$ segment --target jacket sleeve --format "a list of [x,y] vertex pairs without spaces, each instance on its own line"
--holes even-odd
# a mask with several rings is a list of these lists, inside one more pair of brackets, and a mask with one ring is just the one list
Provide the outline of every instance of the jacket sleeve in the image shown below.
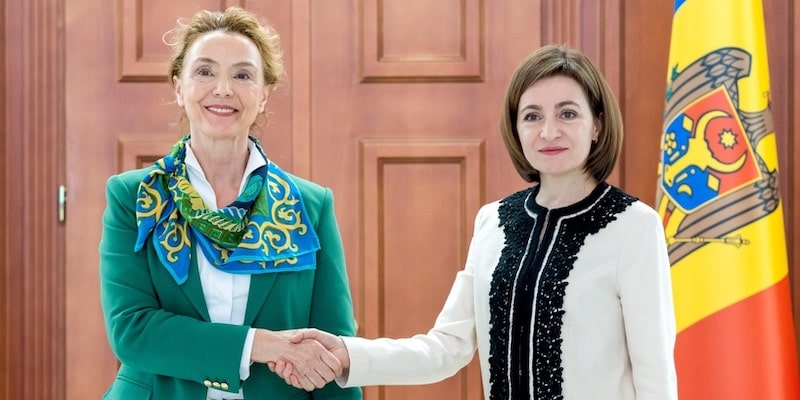
[[433,328],[425,334],[420,334],[409,338],[395,339],[387,338],[369,339],[349,337],[343,338],[350,356],[350,369],[347,378],[339,382],[344,386],[393,385],[409,385],[435,383],[452,376],[469,363],[473,356],[477,346],[472,294],[473,288],[471,272],[460,271],[457,276],[442,310],[437,318]]
[[631,224],[629,231],[621,241],[625,244],[621,253],[620,276],[621,297],[623,316],[637,399],[677,400],[677,380],[674,362],[674,348],[676,336],[676,328],[670,270],[670,266],[663,229],[657,213],[649,207],[636,224]]
[[[228,391],[235,392],[240,390],[239,366],[248,327],[207,322],[197,313],[168,311],[164,309],[155,286],[153,272],[158,270],[152,263],[158,263],[156,256],[148,255],[150,246],[138,252],[133,252],[137,234],[135,211],[137,181],[126,180],[122,174],[110,177],[107,183],[107,205],[103,215],[102,237],[99,248],[100,258],[99,270],[101,303],[109,342],[117,358],[126,366],[153,374],[173,377],[205,384],[213,382],[224,383]],[[174,294],[184,296],[175,283]]]
[[[330,189],[324,188],[319,203],[308,204],[312,207],[316,207],[319,212],[319,216],[316,228],[321,247],[317,254],[317,265],[314,281],[309,326],[339,335],[353,336],[356,332],[356,327],[344,253],[340,232],[335,216],[333,194]],[[361,399],[361,390],[357,388],[343,389],[333,382],[323,388],[312,392],[313,399]]]
[[475,292],[475,280],[476,268],[482,258],[481,249],[476,243],[483,242],[485,238],[479,234],[491,213],[484,206],[476,217],[474,234],[467,257],[465,268],[457,273],[447,298],[433,326],[427,333],[399,339],[389,338],[370,339],[351,337],[342,337],[350,357],[350,368],[347,375],[336,380],[342,386],[401,385],[415,385],[439,382],[452,376],[469,363],[473,358],[478,345],[476,327]]

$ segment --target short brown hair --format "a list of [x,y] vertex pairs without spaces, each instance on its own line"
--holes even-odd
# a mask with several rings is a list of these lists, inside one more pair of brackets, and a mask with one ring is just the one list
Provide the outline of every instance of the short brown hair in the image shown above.
[[584,170],[602,183],[611,173],[621,152],[623,136],[623,126],[621,114],[616,98],[596,66],[580,51],[561,45],[546,45],[534,51],[521,63],[513,75],[506,92],[504,107],[501,123],[501,132],[508,152],[516,169],[523,179],[529,182],[540,182],[539,172],[532,167],[524,155],[516,124],[519,102],[522,95],[531,85],[543,79],[555,76],[566,76],[576,81],[583,89],[594,117],[601,121],[602,126],[596,143],[592,145]]
[[[270,25],[263,23],[253,13],[237,7],[231,7],[222,12],[216,12],[204,10],[196,13],[188,23],[179,23],[178,27],[168,32],[164,41],[173,48],[173,54],[169,67],[168,80],[173,84],[173,78],[181,75],[183,68],[183,62],[188,48],[202,35],[209,32],[219,31],[240,34],[251,40],[255,45],[261,57],[264,70],[265,85],[275,85],[284,72],[282,58],[279,35]],[[169,35],[170,39],[165,39]]]

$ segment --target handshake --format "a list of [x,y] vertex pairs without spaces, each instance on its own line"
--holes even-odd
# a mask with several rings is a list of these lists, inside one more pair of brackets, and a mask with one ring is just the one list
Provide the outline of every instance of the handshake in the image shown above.
[[250,361],[266,363],[271,371],[275,373],[291,386],[308,391],[321,388],[336,378],[345,374],[350,367],[350,360],[348,352],[341,338],[337,336],[317,329],[307,328],[308,329],[289,330],[276,332],[260,329],[256,330]]

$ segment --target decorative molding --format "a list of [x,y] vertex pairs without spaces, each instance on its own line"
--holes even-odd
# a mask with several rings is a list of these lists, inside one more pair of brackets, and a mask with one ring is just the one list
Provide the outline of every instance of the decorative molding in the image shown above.
[[5,122],[4,162],[6,178],[13,177],[13,190],[3,191],[6,250],[3,255],[3,285],[0,289],[5,300],[3,353],[4,363],[0,398],[15,399],[63,399],[66,391],[65,371],[65,226],[57,220],[57,188],[65,182],[65,149],[64,0],[4,1],[4,27],[6,36],[14,40],[3,40],[4,60],[14,60],[4,66]]
[[[440,20],[435,13],[424,13],[427,18],[430,26],[451,23],[451,26],[437,26],[438,32],[449,32],[453,35],[446,44],[431,45],[422,38],[412,41],[405,37],[411,32],[422,32],[415,26],[421,24],[423,11],[430,8],[430,3],[425,2],[415,6],[411,0],[402,3],[402,13],[397,5],[390,8],[385,0],[360,0],[360,66],[362,82],[478,82],[484,81],[484,30],[483,26],[484,14],[483,0],[456,0],[451,2],[459,8],[450,12],[457,16],[449,22]],[[408,44],[413,42],[417,49],[391,47],[398,43]],[[409,18],[406,13],[414,9],[415,18]],[[392,40],[394,35],[403,36],[402,40]],[[447,7],[444,3],[438,2],[436,7]]]
[[161,42],[163,33],[146,29],[145,12],[145,7],[157,7],[159,13],[170,10],[167,5],[179,9],[195,10],[200,9],[214,9],[213,3],[218,4],[217,9],[223,10],[231,6],[245,7],[245,0],[208,0],[209,6],[204,6],[188,2],[181,4],[180,2],[168,3],[152,0],[118,0],[118,48],[119,82],[162,82],[167,79],[166,74],[168,67],[169,50],[165,47],[165,53],[152,54],[145,51],[143,44],[145,40],[149,40]]
[[[360,210],[362,255],[358,268],[364,302],[359,321],[359,336],[378,337],[388,335],[386,327],[389,320],[394,332],[399,329],[406,332],[403,321],[395,320],[396,304],[392,308],[392,315],[386,315],[385,309],[396,296],[396,290],[406,291],[409,283],[394,279],[400,271],[389,263],[408,265],[409,261],[400,254],[405,251],[397,246],[387,248],[386,243],[408,243],[414,240],[402,240],[402,236],[411,236],[414,228],[427,225],[420,221],[415,222],[413,218],[451,218],[440,214],[447,211],[456,218],[443,223],[456,235],[449,235],[436,245],[436,253],[452,254],[443,271],[441,263],[424,255],[432,250],[417,248],[413,259],[419,258],[416,269],[436,268],[436,272],[431,271],[428,275],[439,273],[448,276],[456,271],[445,271],[448,266],[459,269],[465,260],[474,216],[483,202],[485,165],[483,139],[442,139],[421,138],[417,139],[363,139],[359,142],[361,202]],[[469,392],[480,393],[476,378],[480,374],[477,363],[473,362],[469,367],[460,371],[454,381],[439,384],[457,390],[448,398],[463,398]],[[450,204],[419,203],[419,197],[412,196],[414,192],[426,191],[429,198],[457,198]],[[383,388],[364,388],[365,398],[383,399],[387,397]],[[410,195],[406,200],[398,192]],[[419,175],[419,169],[424,167],[426,172]],[[414,290],[425,290],[422,284]],[[430,190],[439,191],[431,197]],[[398,202],[403,204],[402,209],[396,207]],[[410,274],[415,275],[412,266]]]
[[[786,22],[788,34],[784,37],[780,34],[773,36],[777,39],[787,37],[790,44],[786,55],[789,66],[786,72],[785,81],[790,82],[787,90],[789,94],[785,100],[792,106],[788,110],[788,119],[786,123],[787,145],[787,153],[794,155],[784,159],[788,167],[781,173],[787,173],[788,187],[782,189],[783,206],[786,210],[787,232],[787,246],[792,293],[794,322],[796,341],[796,347],[800,350],[800,160],[795,156],[800,150],[800,90],[800,62],[798,57],[800,53],[800,7],[796,6],[794,2],[789,2],[788,10],[792,10]],[[778,77],[771,74],[772,86],[780,85]],[[782,12],[787,9],[778,2],[774,2],[774,7]],[[781,54],[771,49],[768,42],[768,54]],[[773,23],[766,23],[766,28],[768,32]],[[769,65],[775,65],[775,60],[773,56]]]
[[292,147],[292,172],[298,176],[313,179],[312,173],[311,146],[312,141],[311,92],[311,0],[294,0],[290,3],[292,8],[291,27],[291,105],[292,129],[291,133]]
[[120,135],[117,142],[118,160],[118,172],[145,167],[153,164],[153,162],[163,157],[176,142],[178,138],[172,137],[165,135]]
[[623,13],[621,0],[542,0],[541,9],[542,44],[565,44],[579,49],[592,59],[602,70],[606,79],[613,90],[620,94],[622,72],[621,67],[622,19]]
[[[461,223],[466,227],[483,202],[485,166],[484,162],[484,143],[482,139],[444,139],[420,138],[418,139],[363,139],[359,142],[360,164],[360,180],[359,184],[362,189],[361,212],[363,239],[363,261],[360,267],[363,277],[364,298],[367,299],[365,306],[367,310],[362,317],[364,327],[374,327],[378,325],[380,311],[374,308],[381,297],[380,289],[383,285],[380,281],[380,272],[382,268],[382,230],[380,226],[384,211],[382,204],[383,194],[383,171],[388,165],[403,164],[455,164],[459,166],[459,179],[458,187],[461,197],[460,204],[453,207],[461,207]],[[383,332],[364,331],[359,333],[370,337],[381,336]],[[463,246],[466,250],[466,237]]]
[[580,15],[581,7],[581,0],[541,0],[542,14],[541,12],[542,40],[542,44],[565,44],[574,47],[581,47],[580,38],[581,36],[580,28],[583,22]]
[[[9,289],[12,285],[9,272],[12,258],[8,249],[9,241],[4,239],[11,237],[12,228],[9,223],[10,219],[8,215],[13,208],[13,204],[9,204],[0,211],[0,236],[5,240],[0,240],[0,304],[5,305],[0,313],[0,355],[0,394],[0,398],[6,399],[11,397],[9,392],[12,380],[10,362],[12,358],[7,346],[15,344],[11,341],[17,334],[11,330],[14,325],[10,305],[14,304],[12,293]],[[9,131],[6,118],[6,107],[0,107],[0,125],[3,129],[0,133],[0,194],[0,200],[7,204],[11,203],[9,199],[8,180],[7,173],[10,169],[9,154],[14,151],[9,144]],[[7,40],[0,40],[0,75],[7,78],[6,67]],[[6,0],[0,0],[0,21],[6,21]],[[0,87],[0,94],[3,99],[7,99],[5,79]]]

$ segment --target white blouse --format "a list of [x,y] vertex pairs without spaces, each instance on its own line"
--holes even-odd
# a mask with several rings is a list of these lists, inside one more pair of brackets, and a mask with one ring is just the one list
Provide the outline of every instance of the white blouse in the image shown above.
[[[196,251],[200,279],[211,322],[238,325],[243,324],[250,287],[250,274],[233,274],[222,271],[212,266],[202,251]],[[217,210],[216,196],[213,189],[207,180],[190,144],[186,148],[185,161],[190,182],[202,199],[211,210]],[[259,167],[266,165],[266,161],[254,147],[253,143],[249,142],[250,156],[241,181],[239,193],[244,189],[247,176]],[[251,328],[248,333],[242,353],[240,368],[240,379],[245,380],[249,377],[250,358],[255,330]],[[242,391],[236,394],[209,388],[207,396],[208,400],[233,399],[244,399]]]

